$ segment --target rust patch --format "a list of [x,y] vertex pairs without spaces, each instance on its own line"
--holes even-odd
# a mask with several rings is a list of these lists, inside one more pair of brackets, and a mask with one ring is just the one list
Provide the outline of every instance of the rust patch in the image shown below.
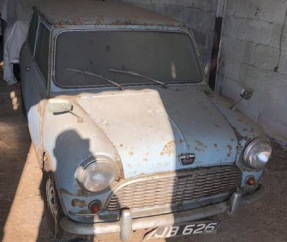
[[121,147],[123,147],[123,144],[118,145]]
[[105,19],[103,16],[99,16],[96,21],[95,24],[96,25],[101,25],[102,23]]
[[161,157],[162,156],[166,154],[170,156],[173,154],[174,154],[175,150],[175,146],[176,142],[175,141],[171,141],[169,142],[165,145],[160,153]]
[[90,196],[89,194],[81,189],[78,189],[76,193],[72,193],[67,190],[63,188],[61,188],[60,187],[59,192],[64,195],[75,196]]
[[133,156],[134,154],[134,153],[130,151],[129,154],[129,156]]
[[73,25],[83,24],[84,22],[80,19],[82,18],[77,17],[79,16],[74,16],[71,20]]
[[230,157],[232,150],[232,146],[231,145],[227,145],[227,156]]
[[182,143],[185,141],[181,139],[180,138],[179,142]]
[[74,198],[73,200],[72,198],[71,205],[74,207],[78,207],[83,208],[88,206],[88,205],[87,201]]
[[243,136],[239,133],[235,127],[233,127],[234,132],[239,142],[243,140],[246,140],[247,138]]
[[217,149],[218,146],[215,142],[214,144],[214,148]]
[[205,144],[198,140],[195,140],[195,150],[200,151],[205,151],[205,150],[207,147]]

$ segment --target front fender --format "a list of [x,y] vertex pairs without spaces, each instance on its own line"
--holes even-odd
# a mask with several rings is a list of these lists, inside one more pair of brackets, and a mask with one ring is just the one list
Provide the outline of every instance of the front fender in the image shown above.
[[212,93],[206,93],[217,108],[223,115],[232,127],[237,138],[238,144],[238,155],[236,159],[236,163],[238,167],[242,170],[242,187],[245,186],[245,179],[249,176],[254,176],[257,182],[258,181],[264,170],[256,171],[243,165],[242,158],[242,154],[245,148],[251,140],[258,138],[258,137],[267,138],[267,136],[261,127],[249,118],[239,111],[235,110],[236,111],[230,110],[231,104],[228,100],[223,97],[216,95]]
[[87,208],[87,204],[73,201],[69,199],[64,199],[65,195],[72,198],[83,197],[89,198],[85,202],[94,198],[94,194],[86,192],[81,188],[75,178],[75,173],[77,169],[86,159],[102,155],[109,157],[114,161],[118,171],[119,171],[119,177],[123,179],[123,175],[120,158],[114,146],[104,133],[77,104],[71,101],[73,105],[73,112],[82,118],[84,122],[79,122],[77,117],[70,113],[66,113],[55,115],[46,108],[44,112],[43,121],[43,147],[49,158],[51,169],[54,172],[56,184],[61,202],[65,210],[73,210],[75,206],[79,209]]

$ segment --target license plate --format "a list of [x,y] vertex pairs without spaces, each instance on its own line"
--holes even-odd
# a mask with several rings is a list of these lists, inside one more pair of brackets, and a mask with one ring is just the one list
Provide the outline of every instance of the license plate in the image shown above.
[[163,238],[168,238],[178,236],[183,236],[201,234],[213,234],[217,232],[218,223],[216,222],[197,222],[195,223],[189,223],[178,225],[159,227],[145,235],[144,241],[145,240],[149,240]]

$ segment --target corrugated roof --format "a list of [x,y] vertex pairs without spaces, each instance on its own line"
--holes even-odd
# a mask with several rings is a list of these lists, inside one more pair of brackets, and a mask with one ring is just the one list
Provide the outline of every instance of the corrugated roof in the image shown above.
[[171,18],[162,15],[153,11],[147,10],[146,9],[130,5],[119,3],[109,3],[100,1],[90,0],[47,0],[37,5],[36,8],[40,14],[44,16],[51,25],[127,25],[146,25],[169,26],[182,26],[184,25]]

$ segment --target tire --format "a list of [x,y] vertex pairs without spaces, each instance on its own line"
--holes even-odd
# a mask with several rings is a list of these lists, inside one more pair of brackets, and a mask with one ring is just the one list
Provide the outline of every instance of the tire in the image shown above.
[[46,213],[49,226],[52,232],[55,236],[55,238],[60,240],[65,238],[65,231],[61,228],[60,223],[60,221],[63,216],[63,212],[59,198],[56,190],[54,176],[52,172],[44,172],[43,177],[43,191],[45,203],[45,207],[47,211]]

